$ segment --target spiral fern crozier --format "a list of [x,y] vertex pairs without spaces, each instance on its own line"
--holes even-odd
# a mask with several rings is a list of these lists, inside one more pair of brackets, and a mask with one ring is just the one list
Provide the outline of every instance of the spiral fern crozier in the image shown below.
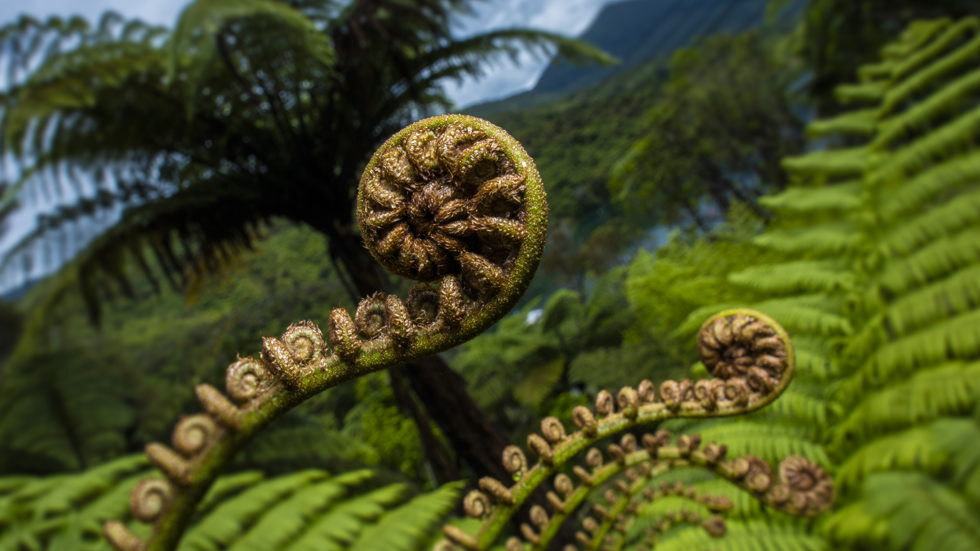
[[243,444],[274,419],[307,398],[350,379],[449,349],[482,333],[512,309],[528,287],[544,249],[547,224],[547,207],[543,186],[535,166],[519,143],[503,130],[481,119],[460,115],[445,115],[416,122],[390,138],[369,161],[362,177],[357,202],[357,220],[367,247],[380,263],[395,274],[418,282],[405,299],[380,293],[363,298],[354,316],[341,307],[330,313],[326,335],[310,320],[292,324],[280,338],[264,337],[261,357],[240,359],[227,368],[227,397],[209,384],[195,389],[205,413],[184,418],[174,431],[173,449],[157,442],[146,446],[149,457],[166,478],[141,481],[131,496],[133,516],[154,526],[150,537],[142,541],[118,521],[107,522],[103,533],[118,550],[173,550],[206,491]]
[[[720,312],[706,321],[698,334],[699,354],[714,378],[697,380],[665,381],[658,386],[646,379],[635,388],[623,387],[616,395],[604,390],[596,394],[594,411],[579,405],[571,413],[579,431],[568,434],[557,417],[542,420],[542,435],[530,434],[526,445],[539,460],[530,466],[522,449],[510,445],[502,456],[504,467],[515,476],[513,485],[487,477],[479,481],[480,488],[467,495],[465,513],[483,521],[475,535],[450,525],[443,528],[447,539],[438,545],[438,551],[484,551],[493,548],[510,519],[537,489],[552,479],[555,492],[546,493],[552,511],[531,509],[528,522],[521,525],[521,538],[513,537],[506,542],[506,550],[548,550],[562,525],[593,492],[622,472],[628,481],[617,481],[605,496],[611,507],[595,506],[600,521],[588,516],[576,538],[577,547],[570,544],[565,549],[599,549],[611,538],[613,550],[623,543],[634,496],[646,483],[638,479],[639,472],[646,481],[674,468],[695,466],[715,473],[769,506],[797,516],[814,516],[828,509],[836,496],[832,480],[818,464],[794,455],[782,461],[776,474],[767,462],[751,454],[726,461],[727,446],[712,442],[701,448],[701,435],[680,435],[671,447],[671,435],[663,429],[637,437],[628,431],[668,419],[717,417],[745,414],[768,405],[786,389],[795,372],[795,360],[792,342],[784,329],[767,315],[746,308]],[[676,518],[664,520],[662,527],[681,521],[700,525],[714,538],[725,534],[724,521],[719,517],[703,518],[680,512]],[[699,501],[714,513],[732,508],[721,496],[702,496]],[[624,433],[618,441],[607,444],[605,457],[597,443]],[[576,489],[570,477],[560,471],[569,467],[581,483]],[[580,456],[586,465],[573,465]]]

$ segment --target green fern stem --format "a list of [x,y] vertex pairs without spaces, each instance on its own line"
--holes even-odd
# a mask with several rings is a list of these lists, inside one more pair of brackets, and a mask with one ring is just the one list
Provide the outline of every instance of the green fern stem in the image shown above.
[[[704,323],[698,335],[698,347],[702,360],[716,378],[697,381],[664,381],[658,389],[649,381],[643,381],[638,388],[623,387],[614,399],[608,391],[599,392],[595,407],[600,420],[587,408],[580,406],[573,410],[573,418],[580,430],[568,436],[557,418],[547,418],[542,423],[542,435],[533,434],[528,437],[528,446],[540,460],[529,470],[522,450],[513,446],[504,451],[503,466],[513,473],[517,482],[510,488],[490,477],[480,480],[481,489],[495,498],[498,506],[490,507],[488,496],[477,490],[467,496],[469,516],[487,517],[474,537],[451,526],[445,528],[446,536],[456,544],[473,551],[490,549],[513,515],[537,488],[581,455],[594,443],[633,428],[678,418],[703,418],[739,415],[761,408],[775,400],[787,387],[795,371],[795,357],[792,344],[786,331],[771,318],[750,309],[732,309],[715,314]],[[746,488],[755,487],[756,497],[798,514],[814,514],[828,507],[833,498],[832,482],[824,501],[813,507],[794,506],[786,485],[771,486],[773,479],[770,472],[765,486],[742,479],[750,475],[749,463],[765,471],[759,458],[723,461],[725,447],[713,443],[701,451],[697,451],[697,441],[688,436],[682,436],[677,447],[666,446],[665,435],[645,435],[643,442],[645,449],[635,460],[651,459],[675,460],[712,470]],[[618,463],[636,448],[636,439],[627,434],[622,446],[610,445],[610,453]],[[829,481],[821,469],[801,458],[791,457],[791,464]],[[549,522],[532,548],[538,549],[541,540],[550,540],[558,529]],[[574,470],[587,486],[592,486],[595,473],[590,475],[579,466]],[[601,453],[593,447],[586,460],[595,466],[601,464]],[[557,525],[567,517],[564,506],[554,503]],[[618,470],[614,469],[601,475],[611,476]]]
[[543,186],[534,164],[518,142],[501,129],[481,119],[460,115],[446,115],[418,121],[394,135],[377,151],[365,169],[358,195],[358,222],[370,252],[390,271],[419,281],[405,302],[393,295],[378,294],[363,299],[354,318],[343,307],[332,310],[327,338],[308,320],[291,326],[280,339],[264,338],[261,358],[238,360],[227,369],[227,388],[230,399],[209,384],[196,387],[197,395],[206,413],[187,417],[174,428],[174,449],[155,443],[147,446],[147,455],[168,478],[141,481],[130,498],[135,518],[155,524],[151,537],[144,543],[118,522],[105,523],[106,538],[119,550],[169,551],[175,549],[201,498],[243,445],[280,415],[320,392],[363,375],[448,350],[484,332],[512,309],[530,284],[544,248],[547,225],[547,204]]

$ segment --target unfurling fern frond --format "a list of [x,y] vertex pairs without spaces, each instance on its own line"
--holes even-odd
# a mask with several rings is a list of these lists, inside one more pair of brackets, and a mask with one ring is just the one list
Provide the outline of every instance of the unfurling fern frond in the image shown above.
[[142,481],[131,497],[135,517],[154,524],[154,532],[145,544],[121,522],[108,522],[104,534],[118,549],[174,549],[207,489],[240,448],[262,428],[300,402],[343,381],[451,348],[485,331],[511,309],[529,285],[544,247],[547,210],[543,188],[533,162],[516,141],[496,126],[472,117],[448,115],[418,121],[395,135],[382,146],[365,169],[359,193],[357,215],[365,241],[372,255],[389,271],[419,281],[405,300],[393,295],[375,294],[362,300],[354,317],[342,307],[331,312],[326,339],[317,326],[307,320],[290,326],[281,339],[264,338],[261,357],[241,359],[227,368],[227,396],[209,385],[200,385],[196,392],[206,413],[184,417],[173,430],[173,448],[154,443],[146,447],[149,458],[166,477]]
[[[568,435],[559,419],[550,417],[542,421],[542,435],[530,434],[527,447],[538,457],[538,462],[530,466],[522,450],[513,446],[504,451],[503,463],[516,482],[512,485],[490,478],[481,479],[479,488],[466,496],[466,512],[472,517],[485,520],[475,536],[451,525],[443,530],[452,543],[444,542],[440,549],[455,549],[454,545],[473,551],[492,548],[507,523],[531,494],[553,476],[557,494],[549,493],[550,513],[539,506],[531,509],[531,524],[522,525],[522,535],[532,549],[546,549],[563,523],[588,495],[625,469],[631,484],[616,482],[622,496],[609,498],[611,509],[597,508],[603,521],[591,520],[594,527],[576,538],[586,549],[598,549],[616,524],[619,515],[631,505],[630,497],[642,487],[637,471],[647,479],[677,468],[697,466],[728,480],[770,506],[797,515],[815,515],[831,505],[835,487],[821,467],[806,458],[792,455],[780,464],[778,482],[769,462],[751,454],[726,462],[727,447],[713,442],[700,451],[701,435],[681,434],[675,446],[669,446],[670,434],[663,430],[637,438],[629,432],[607,449],[612,462],[604,465],[602,451],[590,445],[636,427],[669,419],[700,419],[744,414],[761,408],[783,393],[795,371],[795,356],[786,331],[769,318],[751,310],[730,310],[707,319],[697,337],[701,360],[715,378],[664,382],[658,387],[646,380],[635,389],[626,386],[614,397],[605,390],[596,397],[595,413],[581,405],[573,410],[573,420],[580,430]],[[590,470],[575,465],[573,471],[583,484],[576,489],[567,475],[561,473],[583,454]],[[507,542],[507,549],[524,549],[524,544],[513,538]],[[626,528],[622,521],[618,524],[624,533]],[[626,470],[643,465],[642,470]]]

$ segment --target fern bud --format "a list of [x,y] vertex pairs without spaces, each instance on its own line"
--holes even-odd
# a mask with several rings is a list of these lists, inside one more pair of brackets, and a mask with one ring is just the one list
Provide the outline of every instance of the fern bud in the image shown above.
[[624,480],[616,480],[614,483],[615,488],[624,495],[629,495],[630,491],[629,487]]
[[172,442],[175,449],[188,458],[198,455],[215,439],[218,427],[212,418],[207,415],[198,414],[184,417],[176,425],[172,434]]
[[587,436],[594,437],[597,432],[597,422],[591,411],[586,406],[576,406],[572,412],[573,421],[579,429],[581,429]]
[[195,387],[195,392],[202,407],[207,413],[213,416],[217,419],[225,426],[234,430],[239,430],[241,422],[241,412],[237,407],[215,388],[206,384],[202,384]]
[[666,380],[660,386],[659,392],[661,399],[668,409],[673,410],[678,410],[683,399],[683,393],[680,383],[672,380]]
[[700,523],[701,527],[710,535],[715,538],[723,537],[727,533],[727,528],[723,518],[717,515],[713,515]]
[[546,495],[546,498],[550,505],[557,511],[563,513],[567,512],[566,508],[566,504],[558,495],[553,492],[548,491]]
[[165,480],[156,478],[141,480],[133,490],[130,497],[130,506],[133,517],[145,523],[152,523],[168,509],[173,499],[174,487]]
[[719,445],[713,442],[704,447],[703,453],[707,464],[712,465],[716,464],[723,460],[727,452],[727,446],[723,445]]
[[617,402],[624,416],[630,419],[635,419],[638,413],[639,398],[637,392],[631,387],[626,386],[621,389],[617,395]]
[[603,462],[603,457],[601,452],[598,448],[594,448],[589,449],[586,455],[586,465],[593,470],[597,469],[602,466]]
[[552,449],[546,440],[539,435],[533,433],[527,436],[527,442],[528,448],[536,454],[543,463],[552,464],[554,460]]
[[632,434],[628,433],[622,437],[620,441],[620,446],[626,454],[632,453],[636,451],[637,447],[637,442],[635,436]]
[[640,476],[636,468],[630,467],[625,471],[624,475],[627,481],[631,483],[635,483],[639,478]]
[[763,368],[753,366],[749,368],[746,374],[745,380],[751,390],[758,393],[765,394],[769,392],[778,385],[778,381],[774,380]]
[[479,487],[485,492],[493,496],[498,502],[510,505],[514,504],[513,496],[510,490],[499,481],[490,477],[484,477],[479,480]]
[[622,447],[616,444],[610,444],[607,449],[609,454],[612,461],[618,463],[625,461],[625,457],[626,455]]
[[165,475],[168,479],[177,484],[183,485],[189,482],[191,468],[187,460],[179,454],[164,445],[157,443],[150,443],[145,448],[145,452],[153,465]]
[[649,380],[644,379],[637,387],[637,393],[638,399],[641,404],[651,404],[656,402],[656,385]]
[[415,324],[422,329],[426,329],[435,324],[439,316],[440,304],[439,292],[428,284],[424,283],[418,283],[410,290],[406,304],[409,315]]
[[441,281],[439,289],[439,317],[449,328],[456,328],[461,324],[465,316],[466,311],[461,286],[457,278],[453,276],[446,276]]
[[415,328],[408,311],[405,305],[399,297],[395,295],[389,295],[385,301],[385,307],[387,311],[388,321],[388,332],[396,346],[403,348],[407,348],[411,345],[415,337]]
[[726,399],[730,401],[736,406],[743,406],[748,403],[750,393],[750,389],[744,380],[740,379],[734,379],[726,381],[724,391]]
[[779,469],[780,480],[790,489],[792,495],[790,505],[787,509],[791,513],[807,516],[814,516],[826,510],[832,505],[835,495],[835,488],[832,480],[823,468],[808,459],[796,455],[785,458],[780,464]]
[[560,443],[566,438],[566,434],[564,426],[558,418],[550,416],[542,420],[541,425],[542,434],[547,441],[552,444],[556,444]]
[[104,524],[103,529],[103,533],[107,541],[116,549],[120,551],[140,551],[143,547],[143,542],[123,524],[117,521],[109,521]]
[[301,383],[302,377],[299,365],[294,362],[289,350],[282,342],[277,339],[269,337],[263,337],[262,341],[263,345],[261,353],[262,360],[281,382],[290,387],[295,388]]
[[582,522],[583,528],[588,532],[593,534],[597,531],[599,527],[599,523],[595,519],[591,517],[586,517]]
[[576,540],[586,549],[590,549],[594,548],[594,541],[583,532],[579,531],[575,535]]
[[569,476],[563,473],[559,473],[554,480],[554,487],[556,491],[564,497],[568,497],[574,490],[574,484]]
[[487,495],[477,490],[473,490],[466,495],[463,502],[464,512],[471,518],[481,519],[487,516],[490,512],[492,508],[489,499]]
[[594,504],[592,507],[593,512],[604,519],[607,519],[611,518],[611,514],[606,507],[599,504]]
[[605,390],[601,390],[596,396],[595,403],[596,414],[602,417],[605,417],[611,415],[615,412],[615,402],[611,393]]
[[518,446],[510,445],[503,450],[502,457],[502,466],[516,479],[521,477],[528,467],[528,463],[524,453]]
[[651,463],[647,462],[642,462],[636,466],[637,471],[638,471],[640,476],[645,477],[649,477],[652,471]]
[[241,359],[230,365],[227,371],[225,380],[227,393],[236,403],[241,404],[249,402],[259,393],[267,388],[270,383],[268,373],[263,363],[252,358]]
[[708,319],[698,333],[698,348],[702,361],[715,377],[725,380],[744,379],[752,391],[765,395],[778,386],[791,361],[791,349],[783,338],[785,331],[769,318],[758,312],[742,309],[723,312]]
[[540,529],[547,525],[550,519],[548,514],[544,508],[539,505],[533,505],[528,513],[532,524]]
[[304,320],[289,326],[280,339],[285,346],[294,362],[303,368],[321,359],[327,346],[320,330],[315,324],[308,320]]
[[698,500],[702,503],[712,512],[729,511],[734,507],[732,500],[726,496],[720,495],[709,495],[705,494]]
[[354,325],[359,336],[367,340],[372,340],[380,337],[384,335],[388,322],[388,314],[383,293],[378,292],[361,300],[358,305],[354,318]]
[[705,380],[703,379],[696,382],[693,389],[694,397],[706,411],[711,411],[715,409],[717,399],[716,392],[719,384],[723,384],[723,382],[717,379]]
[[443,533],[449,540],[457,545],[461,546],[469,551],[479,551],[479,546],[476,539],[459,528],[452,525],[445,525],[443,528]]
[[650,454],[651,458],[657,458],[657,452],[660,446],[660,442],[654,435],[647,433],[642,436],[641,441],[642,445],[646,451]]
[[583,484],[589,487],[593,486],[594,480],[592,476],[585,469],[578,465],[573,465],[573,472],[580,480]]
[[[515,537],[510,537],[505,544],[505,551],[524,551],[524,546],[520,539]],[[522,523],[521,528],[522,535],[524,535],[527,540],[535,544],[539,537],[534,532],[527,524]]]
[[346,309],[341,306],[332,310],[330,314],[328,335],[331,343],[337,356],[344,361],[349,363],[354,361],[360,351],[362,345],[361,341],[357,338],[355,325]]
[[687,433],[678,437],[677,446],[683,455],[686,456],[697,449],[700,443],[701,439],[699,434],[688,435]]

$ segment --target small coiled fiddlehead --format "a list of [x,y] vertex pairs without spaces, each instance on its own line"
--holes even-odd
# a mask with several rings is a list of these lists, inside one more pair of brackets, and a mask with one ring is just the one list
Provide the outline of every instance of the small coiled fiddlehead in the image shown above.
[[510,311],[528,287],[543,251],[547,225],[547,207],[543,186],[534,164],[518,142],[499,128],[483,120],[461,115],[446,115],[418,121],[391,137],[371,158],[361,180],[357,202],[357,220],[367,247],[378,261],[395,274],[418,281],[405,301],[394,295],[377,294],[363,299],[354,316],[341,307],[331,311],[326,335],[311,321],[296,322],[279,338],[264,338],[259,358],[240,359],[227,368],[226,395],[208,384],[195,389],[205,413],[184,418],[174,431],[172,448],[156,443],[147,446],[147,454],[166,478],[142,481],[132,493],[131,508],[136,519],[154,524],[152,535],[144,542],[116,520],[105,524],[104,535],[118,550],[174,550],[198,503],[217,476],[251,437],[292,407],[326,389],[359,376],[443,351],[477,336]]
[[[697,336],[700,358],[713,375],[712,379],[667,381],[658,385],[643,380],[637,388],[625,387],[615,395],[602,390],[595,399],[595,412],[579,405],[571,414],[580,431],[567,435],[558,419],[548,418],[542,424],[543,437],[534,433],[528,437],[528,448],[539,458],[537,463],[529,468],[520,448],[510,447],[504,457],[505,466],[519,464],[522,468],[513,470],[516,483],[510,486],[491,478],[480,479],[480,488],[466,498],[481,507],[465,509],[470,516],[485,519],[477,534],[471,535],[450,525],[443,528],[448,541],[439,544],[442,551],[462,548],[473,551],[490,549],[509,520],[532,493],[554,475],[555,492],[547,494],[552,513],[543,512],[547,522],[522,525],[525,544],[515,537],[508,541],[506,549],[546,549],[564,522],[598,485],[628,468],[651,461],[654,469],[661,472],[677,467],[693,466],[707,469],[739,486],[764,503],[793,515],[813,516],[829,508],[834,498],[834,485],[822,468],[803,457],[792,456],[781,462],[778,479],[768,463],[752,455],[726,460],[727,447],[712,442],[700,449],[700,435],[680,435],[673,446],[669,446],[671,435],[664,430],[642,436],[639,441],[630,432],[606,448],[610,462],[605,463],[602,451],[593,444],[640,426],[674,418],[700,418],[739,415],[761,408],[776,399],[787,387],[796,369],[792,344],[785,330],[772,319],[754,310],[738,309],[718,313],[705,322]],[[594,530],[577,538],[586,549],[596,549],[615,522],[597,523]],[[582,483],[576,490],[569,477],[558,472],[583,455],[586,466],[574,465],[572,471]],[[622,509],[628,506],[628,499],[616,503]]]

